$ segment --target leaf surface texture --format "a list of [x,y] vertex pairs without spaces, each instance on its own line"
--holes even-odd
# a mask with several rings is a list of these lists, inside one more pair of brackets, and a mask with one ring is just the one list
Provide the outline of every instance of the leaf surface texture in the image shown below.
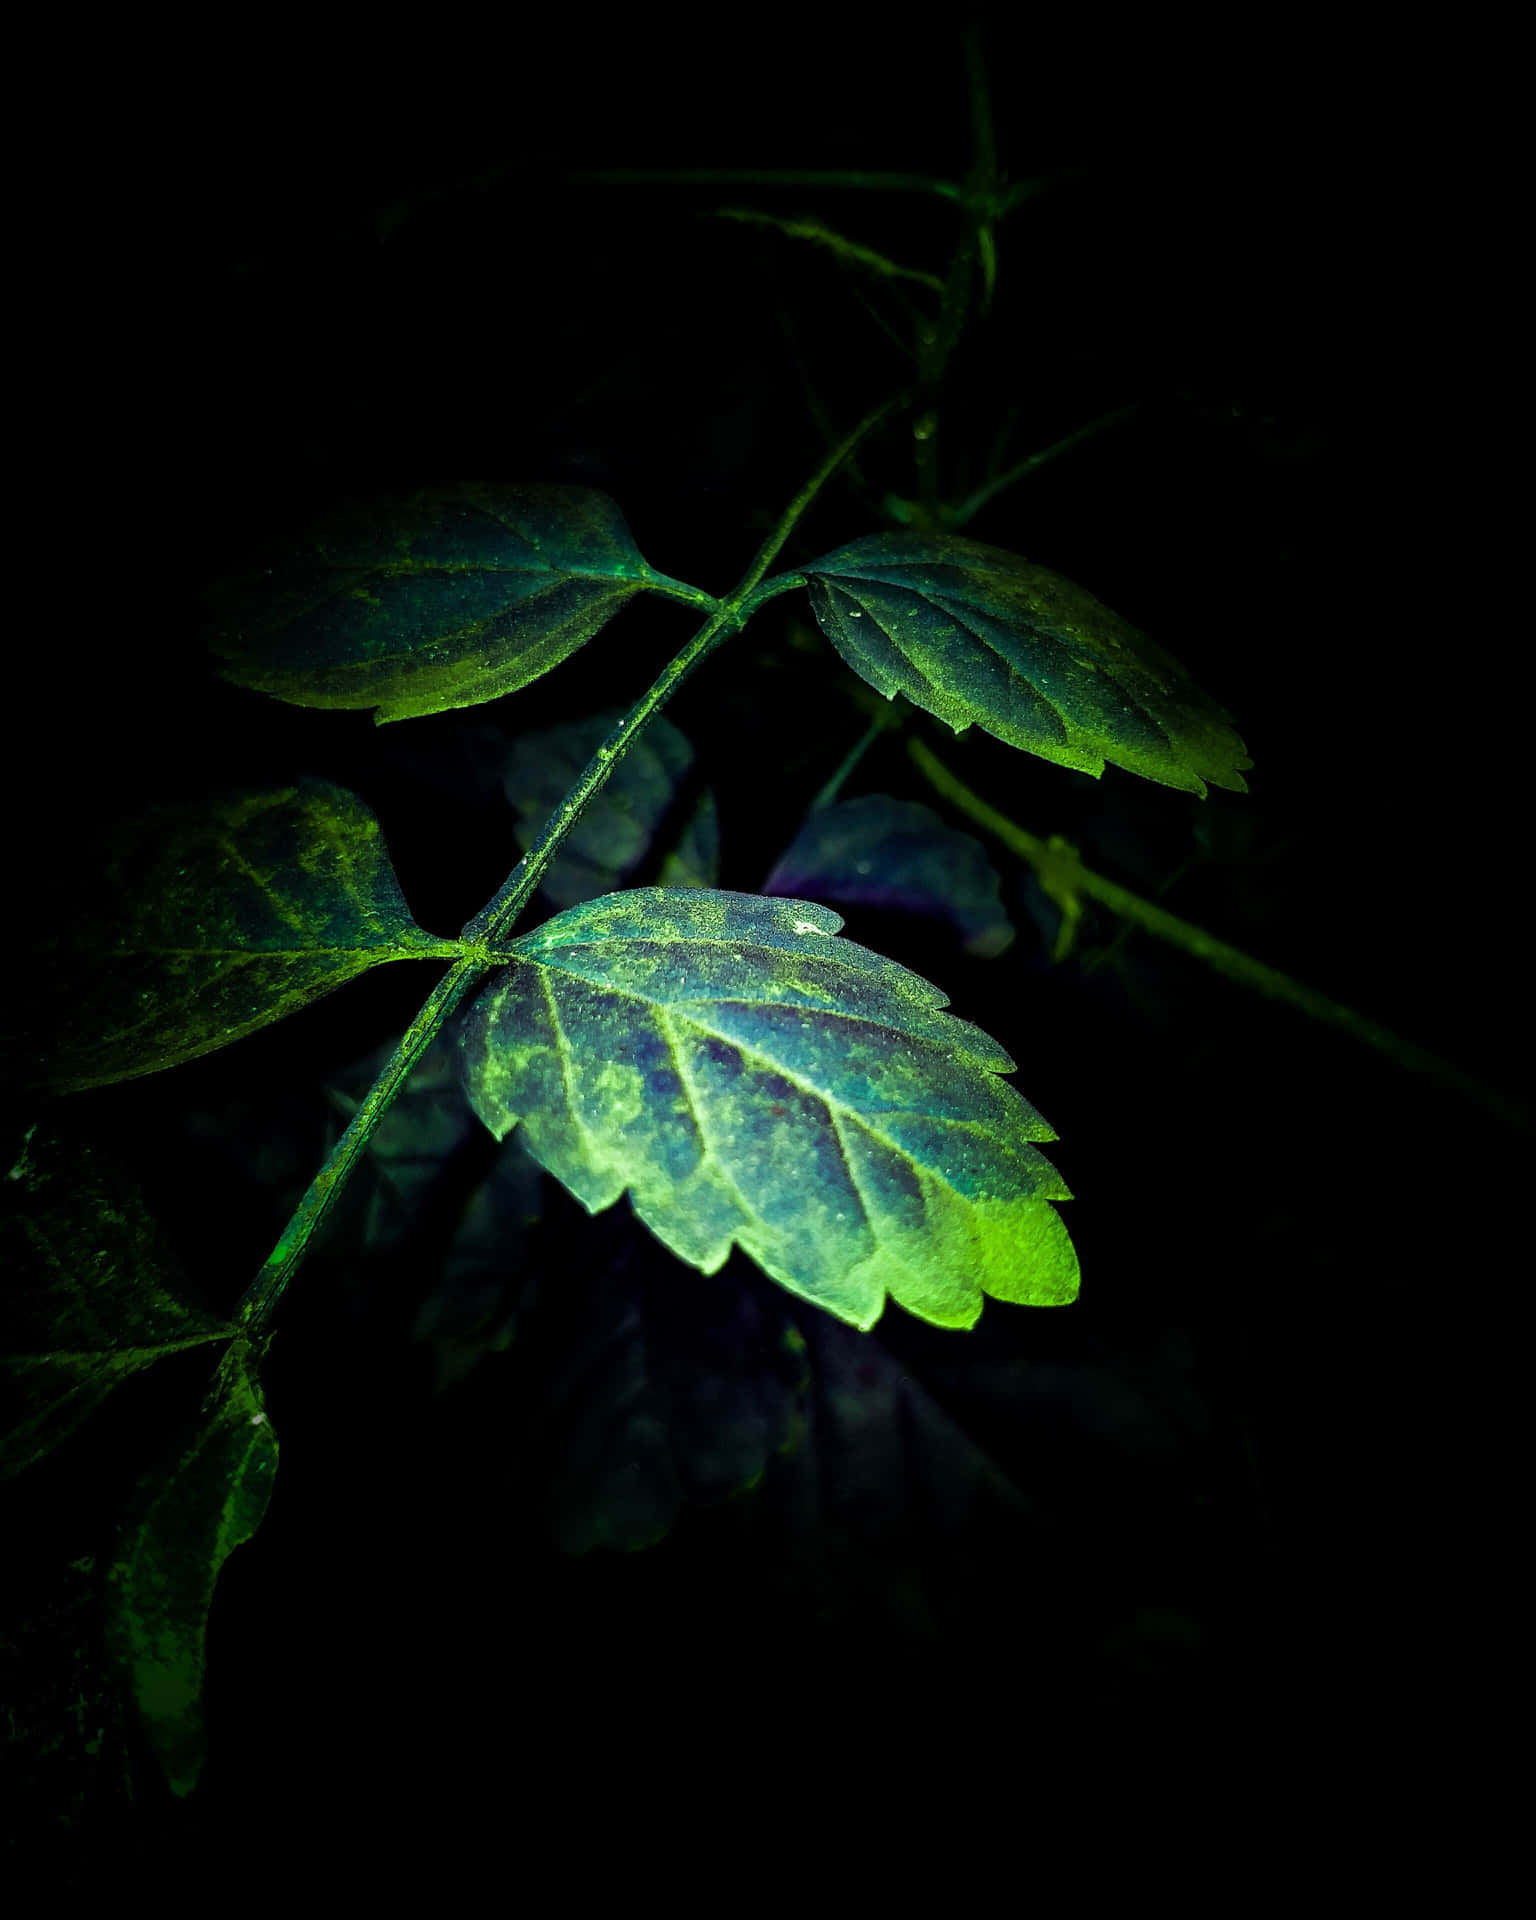
[[109,870],[81,905],[76,923],[40,959],[58,1030],[40,1077],[55,1092],[88,1088],[167,1068],[215,1050],[297,1010],[377,965],[401,959],[454,956],[458,946],[433,938],[414,923],[399,889],[377,820],[356,794],[312,778],[289,788],[224,797],[206,806],[157,808],[124,824],[115,834]]
[[897,530],[855,541],[802,568],[821,627],[851,669],[888,698],[900,693],[959,732],[972,724],[1039,757],[1098,777],[1106,762],[1203,797],[1208,784],[1246,792],[1241,770],[1252,765],[1226,711],[1200,689],[1178,662],[1076,583],[1008,552],[951,535],[921,535]]
[[294,704],[328,708],[374,708],[380,724],[477,704],[522,688],[566,659],[653,578],[616,503],[598,490],[574,486],[519,487],[466,484],[353,508],[309,534],[266,578],[231,589],[211,642],[226,679]]
[[738,1244],[780,1284],[856,1326],[872,1326],[889,1296],[937,1325],[972,1326],[986,1296],[1044,1306],[1075,1297],[1077,1260],[1053,1203],[1070,1195],[1034,1143],[1056,1136],[1003,1076],[1014,1064],[990,1037],[945,1012],[942,994],[912,972],[837,935],[841,918],[815,903],[719,891],[648,888],[606,896],[568,910],[513,944],[514,966],[492,977],[467,1014],[460,1036],[466,1088],[478,1115],[499,1139],[521,1122],[531,1153],[593,1213],[630,1191],[635,1214],[679,1257],[713,1274]]

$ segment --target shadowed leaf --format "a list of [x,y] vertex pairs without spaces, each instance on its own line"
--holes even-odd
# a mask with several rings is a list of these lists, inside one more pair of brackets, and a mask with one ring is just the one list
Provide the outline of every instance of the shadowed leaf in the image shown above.
[[222,1359],[198,1423],[172,1458],[141,1477],[108,1572],[106,1636],[110,1655],[139,1714],[173,1793],[183,1797],[194,1789],[205,1758],[202,1702],[207,1622],[217,1576],[229,1553],[253,1536],[267,1509],[279,1452],[246,1343],[241,1340]]
[[[615,889],[642,864],[659,832],[664,832],[695,757],[690,743],[664,715],[656,715],[620,761],[583,813],[540,883],[550,901],[563,908]],[[507,798],[518,815],[517,844],[526,852],[621,715],[614,710],[524,736],[511,745],[504,785]],[[718,823],[713,795],[706,790],[675,829],[656,878],[664,886],[711,886],[718,875]]]
[[939,990],[900,966],[835,935],[843,922],[823,906],[729,892],[639,889],[573,907],[511,945],[517,964],[491,978],[460,1030],[466,1086],[477,1113],[499,1139],[521,1121],[532,1154],[593,1213],[630,1191],[635,1214],[682,1259],[713,1274],[736,1243],[786,1288],[861,1328],[877,1321],[888,1293],[915,1315],[945,1326],[973,1326],[985,1295],[1026,1304],[1057,1304],[1076,1297],[1077,1259],[1052,1202],[1069,1193],[1034,1143],[1054,1133],[1001,1077],[1014,1063],[985,1033],[946,1013]]
[[[470,1106],[460,1081],[456,1045],[441,1036],[418,1062],[372,1134],[353,1183],[359,1243],[347,1257],[360,1293],[377,1286],[377,1261],[395,1255],[407,1261],[421,1296],[411,1336],[432,1352],[435,1390],[442,1391],[465,1377],[484,1356],[510,1345],[535,1281],[526,1256],[527,1235],[542,1213],[543,1171],[516,1140],[493,1148]],[[395,1049],[389,1041],[327,1089],[340,1131]]]
[[948,921],[959,933],[968,953],[995,958],[1013,942],[1014,932],[1002,903],[998,877],[978,840],[950,827],[926,806],[881,795],[870,795],[813,810],[763,886],[765,895],[805,897],[847,905],[903,910]]
[[1198,688],[1179,663],[1075,583],[1007,552],[961,538],[892,531],[854,542],[803,567],[818,622],[848,665],[886,697],[900,693],[959,732],[974,723],[1006,742],[1067,767],[1099,776],[1107,761],[1160,783],[1204,796],[1207,784],[1246,792],[1240,770],[1252,765],[1224,710]]
[[226,679],[294,704],[330,708],[375,708],[379,724],[478,704],[520,689],[557,665],[595,634],[628,599],[655,581],[616,503],[595,489],[572,486],[511,487],[470,483],[352,509],[320,529],[258,583],[237,588],[210,641]]
[[0,1265],[5,1273],[3,1353],[0,1357],[4,1410],[0,1417],[0,1477],[10,1477],[44,1456],[78,1428],[122,1380],[164,1356],[235,1332],[185,1299],[176,1262],[136,1187],[89,1144],[68,1142],[54,1125],[42,1121],[30,1129],[22,1152],[5,1179],[0,1217]]
[[680,1269],[661,1244],[622,1229],[608,1236],[583,1222],[580,1244],[595,1251],[575,1272],[565,1270],[540,1301],[537,1333],[546,1364],[514,1383],[521,1419],[518,1444],[530,1456],[551,1460],[550,1513],[556,1542],[563,1553],[642,1550],[666,1538],[686,1506],[714,1506],[757,1490],[775,1458],[798,1440],[805,1390],[803,1352],[793,1347],[792,1302],[741,1262],[706,1282]]
[[[30,1071],[55,1092],[90,1088],[173,1066],[220,1048],[303,1007],[385,961],[454,956],[456,944],[435,939],[412,921],[390,864],[377,820],[358,797],[321,780],[305,780],[296,787],[234,796],[199,807],[155,808],[116,831],[105,881],[83,899],[74,928],[42,949],[37,970],[57,1009],[49,1033],[34,1034]],[[37,1057],[46,1038],[55,1040],[45,1057]]]

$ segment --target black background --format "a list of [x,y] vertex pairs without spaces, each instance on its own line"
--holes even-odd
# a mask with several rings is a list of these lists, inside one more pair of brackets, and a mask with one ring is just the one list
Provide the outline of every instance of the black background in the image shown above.
[[[1317,1767],[1409,1718],[1455,1491],[1435,1429],[1439,1391],[1407,1341],[1428,1322],[1442,1339],[1488,1277],[1497,1197],[1523,1141],[1462,1096],[1133,938],[1110,965],[1051,967],[1023,874],[994,848],[1020,938],[1002,960],[974,961],[915,924],[849,914],[849,932],[927,974],[1017,1057],[1020,1087],[1055,1125],[1085,1277],[1079,1304],[1050,1315],[991,1305],[973,1334],[945,1334],[890,1308],[870,1337],[991,1451],[1040,1518],[991,1541],[935,1636],[869,1623],[842,1591],[790,1588],[740,1507],[686,1512],[660,1547],[570,1559],[549,1546],[540,1462],[508,1464],[495,1383],[453,1409],[426,1396],[387,1313],[361,1326],[296,1281],[268,1373],[284,1468],[267,1524],[224,1571],[210,1642],[211,1765],[195,1799],[171,1805],[133,1741],[136,1803],[67,1740],[23,1762],[25,1827],[88,1867],[244,1846],[277,1877],[302,1835],[365,1851],[377,1872],[609,1839],[621,1860],[682,1834],[923,1814],[926,1828],[1012,1822],[1052,1775],[1216,1773],[1257,1806],[1297,1751]],[[576,27],[366,59],[299,43],[208,48],[187,88],[122,94],[40,164],[32,373],[49,432],[35,454],[42,616],[14,662],[13,900],[45,923],[79,894],[96,823],[155,801],[318,772],[358,790],[378,812],[415,917],[449,935],[493,892],[516,856],[505,809],[455,787],[457,714],[376,730],[369,716],[292,709],[214,680],[199,637],[204,591],[336,499],[461,477],[581,482],[614,495],[653,566],[723,593],[823,450],[800,368],[839,431],[910,376],[826,254],[708,214],[723,204],[814,214],[900,260],[943,270],[955,225],[942,201],[808,188],[573,187],[572,167],[857,167],[962,176],[969,139],[958,31],[886,39],[818,29],[775,37]],[[997,305],[955,357],[940,446],[950,492],[973,486],[1010,409],[1009,459],[1131,400],[1138,415],[1003,494],[966,532],[1063,571],[1160,639],[1233,711],[1255,762],[1249,795],[1194,800],[1110,768],[1098,782],[914,720],[964,778],[1032,831],[1073,837],[1092,865],[1509,1091],[1515,954],[1493,918],[1517,778],[1493,732],[1505,698],[1475,612],[1445,288],[1464,242],[1443,154],[1366,57],[1316,64],[1266,46],[1103,71],[985,30],[1002,165],[1054,184],[1002,227]],[[395,967],[210,1060],[67,1102],[133,1166],[206,1296],[231,1304],[281,1224],[260,1185],[189,1161],[183,1116],[248,1095],[260,1125],[404,1024],[422,984]],[[672,707],[721,803],[725,886],[754,889],[865,719],[830,648],[797,645],[788,596],[691,681]],[[161,1372],[88,1431],[12,1490],[12,1661],[32,1704],[74,1684],[68,1559],[102,1554],[136,1451],[169,1420]],[[684,609],[644,600],[515,705],[531,727],[635,696],[689,630]],[[880,493],[915,491],[901,428],[869,448],[872,500],[834,483],[785,557],[791,562],[876,529]],[[595,1222],[560,1213],[551,1242],[575,1290],[641,1256],[623,1207]],[[882,740],[847,789],[926,796],[895,740]],[[1081,1389],[999,1410],[986,1368]],[[737,1256],[720,1283],[775,1291]],[[910,1554],[937,1579],[915,1503]],[[674,1269],[703,1313],[711,1283]]]

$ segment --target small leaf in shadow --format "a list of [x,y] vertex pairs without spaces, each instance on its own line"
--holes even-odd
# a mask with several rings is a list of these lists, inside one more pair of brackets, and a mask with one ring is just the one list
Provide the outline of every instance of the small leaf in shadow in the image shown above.
[[804,897],[840,905],[902,910],[948,922],[960,935],[967,953],[990,959],[1004,952],[1016,936],[1002,903],[998,875],[975,837],[951,828],[927,806],[875,794],[813,810],[761,888],[766,895]]
[[[693,747],[665,715],[657,715],[628,750],[583,813],[540,883],[543,892],[556,906],[570,906],[614,889],[629,880],[655,850],[660,853],[657,884],[680,887],[713,885],[718,874],[719,838],[714,796],[706,789],[693,796],[688,778],[695,759]],[[618,708],[521,737],[512,744],[504,778],[506,797],[517,815],[516,838],[525,852],[621,716]]]

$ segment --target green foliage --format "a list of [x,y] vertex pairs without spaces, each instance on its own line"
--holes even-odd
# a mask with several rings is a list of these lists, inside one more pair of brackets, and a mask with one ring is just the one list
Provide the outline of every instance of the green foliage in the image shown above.
[[966,952],[981,957],[997,957],[1011,945],[1015,934],[1002,903],[998,876],[980,843],[972,836],[948,827],[931,808],[877,794],[813,809],[763,885],[765,895],[806,896],[823,901],[902,910],[947,921],[960,934]]
[[156,809],[123,824],[114,837],[110,870],[73,927],[42,954],[43,976],[58,1009],[53,1048],[35,1076],[52,1091],[81,1090],[164,1069],[209,1053],[301,1008],[381,963],[457,953],[415,925],[400,892],[376,818],[357,796],[322,780],[307,779],[295,787],[233,795],[212,806]]
[[173,1456],[141,1477],[108,1572],[107,1639],[109,1654],[138,1712],[173,1792],[182,1797],[195,1787],[205,1759],[202,1699],[208,1614],[220,1569],[230,1553],[256,1533],[270,1498],[279,1455],[248,1346],[242,1339],[222,1359],[200,1417]]
[[[400,1283],[442,1389],[495,1353],[509,1369],[533,1346],[546,1369],[516,1411],[548,1429],[552,1533],[564,1552],[654,1546],[684,1510],[758,1489],[779,1459],[791,1501],[825,1512],[876,1599],[887,1524],[912,1494],[940,1513],[1015,1514],[1022,1497],[882,1345],[861,1341],[891,1300],[934,1327],[974,1328],[988,1299],[1044,1308],[1077,1298],[1078,1257],[1057,1209],[1069,1189],[1038,1147],[1056,1135],[1006,1078],[1015,1062],[918,974],[845,938],[827,902],[904,910],[948,922],[971,956],[996,957],[1014,940],[995,871],[979,844],[922,805],[881,795],[816,806],[757,894],[721,891],[720,825],[688,740],[659,710],[695,666],[770,599],[804,582],[821,629],[869,688],[1097,777],[1108,762],[1182,792],[1243,791],[1244,743],[1180,664],[1071,580],[952,531],[1011,482],[996,458],[967,502],[943,501],[937,450],[944,373],[972,300],[993,301],[1000,222],[1040,183],[1006,186],[983,110],[967,184],[925,183],[962,212],[956,247],[943,272],[904,264],[814,215],[719,210],[820,250],[899,313],[915,381],[840,442],[803,366],[808,405],[831,449],[725,601],[651,569],[614,500],[584,486],[465,484],[353,504],[226,595],[211,640],[224,680],[297,707],[372,710],[377,723],[447,713],[521,690],[570,657],[640,591],[660,592],[709,616],[637,701],[487,746],[526,861],[456,941],[433,938],[412,919],[371,811],[353,794],[319,779],[127,820],[74,922],[39,953],[53,1011],[19,1052],[28,1088],[72,1094],[199,1059],[394,959],[453,960],[407,1032],[328,1080],[330,1151],[226,1323],[192,1305],[141,1197],[40,1120],[11,1172],[1,1232],[15,1280],[1,1470],[14,1473],[56,1446],[131,1372],[198,1342],[229,1342],[199,1416],[169,1457],[140,1477],[108,1570],[107,1650],[176,1795],[191,1791],[204,1764],[203,1681],[210,1606],[223,1562],[262,1522],[278,1460],[259,1375],[270,1317],[314,1235],[353,1306]],[[568,1315],[541,1299],[532,1247],[561,1227],[548,1172],[593,1215],[627,1195],[645,1228],[585,1286],[557,1263]],[[838,471],[901,525],[768,576],[817,492]],[[851,454],[890,415],[917,470],[898,492]],[[1086,884],[1056,842],[1021,853],[1071,903]],[[722,1270],[739,1247],[783,1292]],[[561,912],[513,936],[536,889]],[[904,1571],[895,1605],[924,1615],[921,1581]],[[224,1145],[246,1167],[252,1150],[238,1117]],[[888,1474],[897,1430],[914,1459]],[[513,1339],[537,1305],[539,1339]],[[844,186],[911,179],[836,175]]]
[[859,539],[804,566],[816,618],[847,664],[887,698],[900,693],[959,732],[976,723],[1002,740],[1061,765],[1099,776],[1107,761],[1168,786],[1205,796],[1207,783],[1246,792],[1240,770],[1252,765],[1224,710],[1202,692],[1173,658],[1076,584],[1012,554],[956,536],[891,532]]
[[170,1354],[235,1332],[189,1301],[173,1256],[137,1188],[93,1144],[73,1140],[52,1118],[34,1124],[0,1191],[0,1266],[6,1275],[6,1349],[0,1360],[5,1405],[0,1413],[0,1477],[9,1477],[40,1459],[77,1429],[124,1379]]
[[[605,786],[585,810],[541,880],[541,889],[558,908],[573,905],[622,885],[645,860],[659,832],[669,842],[655,878],[663,886],[711,886],[718,879],[719,831],[714,795],[702,790],[682,820],[673,819],[679,791],[695,761],[694,750],[681,731],[660,713],[625,754]],[[615,707],[584,719],[519,737],[510,751],[504,785],[506,796],[518,815],[517,842],[526,851],[623,713]]]
[[569,486],[514,487],[463,485],[357,509],[318,532],[256,588],[235,592],[211,642],[230,681],[301,706],[375,709],[379,724],[474,705],[516,691],[556,666],[594,635],[632,595],[657,584],[614,501],[596,490]]
[[779,1283],[858,1327],[873,1325],[888,1294],[913,1313],[943,1326],[973,1326],[984,1297],[1047,1306],[1076,1297],[1077,1259],[1051,1202],[1070,1196],[1033,1142],[1056,1136],[1001,1075],[1014,1064],[984,1033],[943,1012],[944,996],[912,972],[836,936],[842,920],[819,905],[724,892],[638,889],[574,907],[512,944],[515,965],[492,979],[462,1026],[466,1087],[477,1112],[499,1139],[522,1122],[532,1154],[594,1213],[630,1191],[636,1215],[683,1260],[714,1273],[737,1243]]

